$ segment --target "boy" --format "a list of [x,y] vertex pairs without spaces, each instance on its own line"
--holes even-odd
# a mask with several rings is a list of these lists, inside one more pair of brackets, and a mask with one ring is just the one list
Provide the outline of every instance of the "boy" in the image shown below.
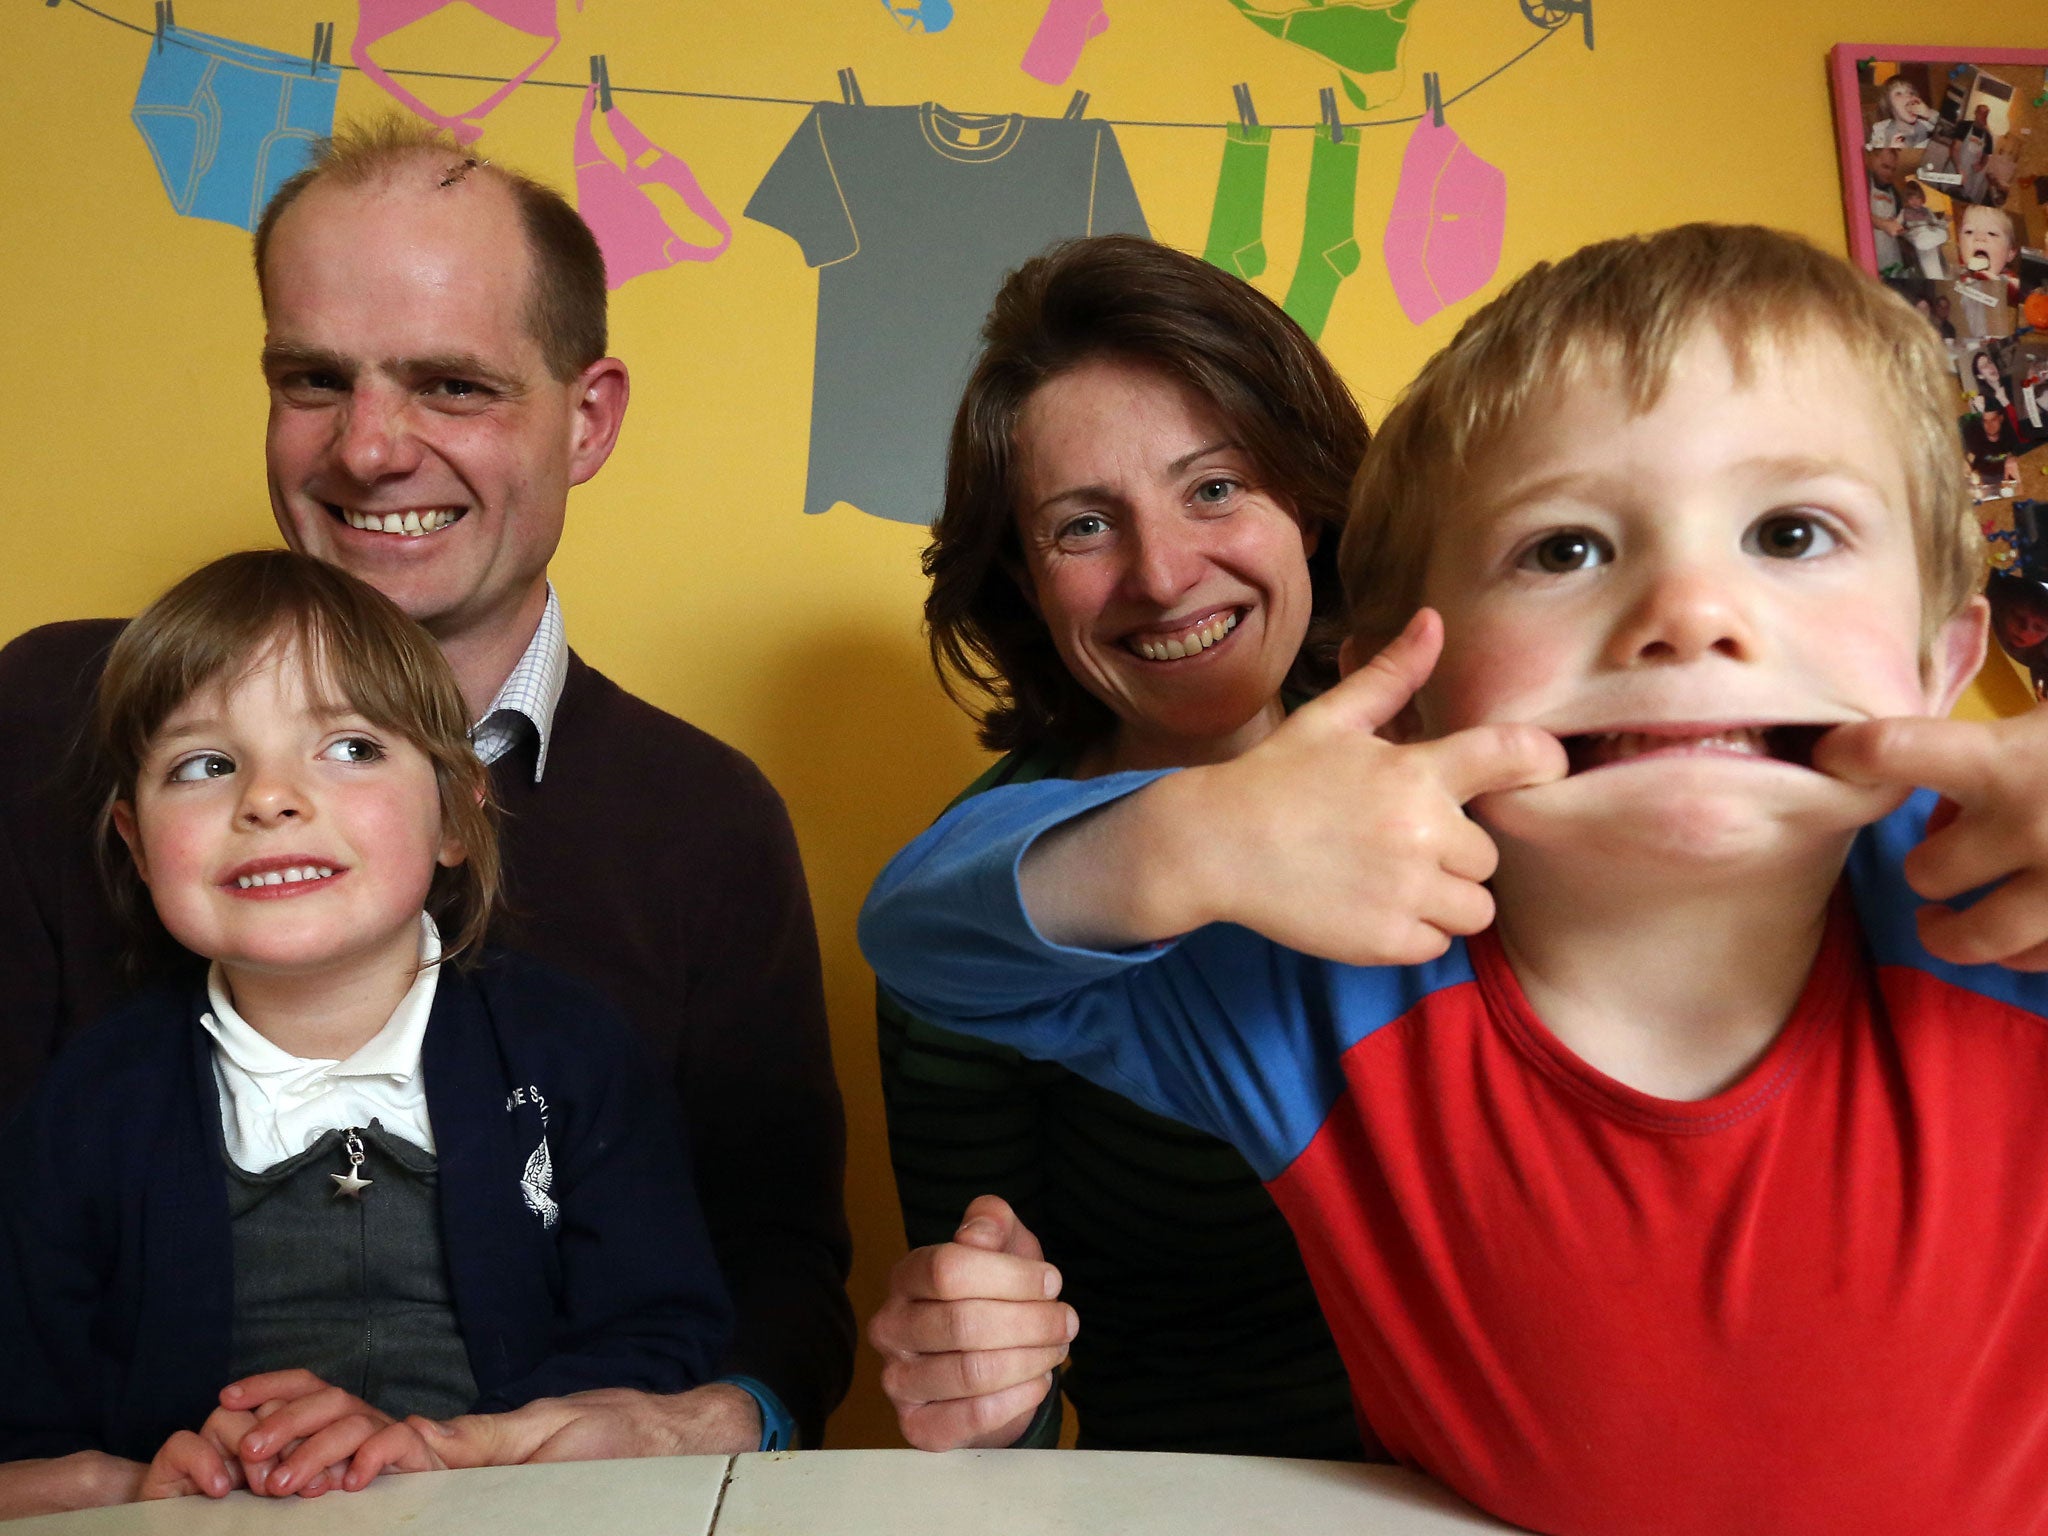
[[[1981,552],[1960,470],[1943,351],[1917,314],[1841,263],[1771,231],[1696,226],[1599,246],[1531,273],[1470,321],[1385,423],[1362,470],[1342,554],[1353,611],[1348,681],[1231,765],[1003,790],[960,807],[883,874],[862,929],[882,980],[925,1016],[1009,1041],[1236,1142],[1267,1178],[1299,1239],[1367,1421],[1386,1445],[1492,1511],[1545,1531],[2029,1530],[2048,1526],[2048,1164],[2035,1149],[2048,1095],[2048,985],[1940,963],[1915,938],[1897,847],[1859,847],[1860,913],[1838,891],[1855,832],[1897,804],[1870,766],[1926,734],[1889,717],[1945,714],[1984,654]],[[1971,914],[1922,913],[1929,945],[1965,959],[2012,948],[2016,880]],[[1910,861],[1928,895],[1947,896],[2011,867],[1954,827]]]

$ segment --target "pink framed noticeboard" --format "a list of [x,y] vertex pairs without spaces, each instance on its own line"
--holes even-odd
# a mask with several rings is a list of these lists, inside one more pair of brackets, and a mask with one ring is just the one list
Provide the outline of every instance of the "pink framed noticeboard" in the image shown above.
[[1989,587],[1999,643],[2033,674],[2037,692],[2048,694],[2048,50],[1843,44],[1832,50],[1829,64],[1851,257],[1920,309],[1945,343],[1956,377],[1960,447],[1994,562]]

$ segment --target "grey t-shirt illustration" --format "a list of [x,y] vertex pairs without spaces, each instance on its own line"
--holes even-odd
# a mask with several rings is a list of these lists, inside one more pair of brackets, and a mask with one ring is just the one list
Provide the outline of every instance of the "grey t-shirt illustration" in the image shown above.
[[1100,121],[955,114],[936,106],[872,107],[819,103],[785,145],[745,208],[746,216],[790,234],[820,278],[806,513],[819,513],[842,500],[878,517],[928,524],[942,501],[945,448],[957,402],[976,353],[981,322],[1003,276],[1056,240],[1087,234],[1149,233],[1113,131]]

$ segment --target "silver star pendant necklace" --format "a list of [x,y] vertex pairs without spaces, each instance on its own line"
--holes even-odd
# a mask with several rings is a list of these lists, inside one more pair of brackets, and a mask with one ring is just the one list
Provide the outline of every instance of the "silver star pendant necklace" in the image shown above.
[[360,1199],[363,1190],[371,1186],[374,1181],[360,1176],[360,1169],[365,1159],[364,1147],[357,1130],[351,1127],[346,1131],[343,1146],[349,1167],[343,1172],[329,1174],[336,1187],[334,1193],[338,1196]]

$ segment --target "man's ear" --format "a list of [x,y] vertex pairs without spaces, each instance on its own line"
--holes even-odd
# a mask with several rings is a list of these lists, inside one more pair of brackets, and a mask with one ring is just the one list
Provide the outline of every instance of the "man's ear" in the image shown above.
[[585,368],[572,384],[574,424],[569,467],[571,485],[580,485],[594,476],[603,465],[615,446],[631,392],[626,364],[616,358],[603,358]]
[[118,800],[112,805],[111,816],[113,826],[127,848],[139,876],[146,886],[150,880],[139,832],[139,826],[132,803],[126,800]]
[[1930,644],[1924,666],[1930,714],[1938,718],[1946,717],[1981,667],[1987,652],[1989,604],[1982,595],[1975,597],[1938,629]]

